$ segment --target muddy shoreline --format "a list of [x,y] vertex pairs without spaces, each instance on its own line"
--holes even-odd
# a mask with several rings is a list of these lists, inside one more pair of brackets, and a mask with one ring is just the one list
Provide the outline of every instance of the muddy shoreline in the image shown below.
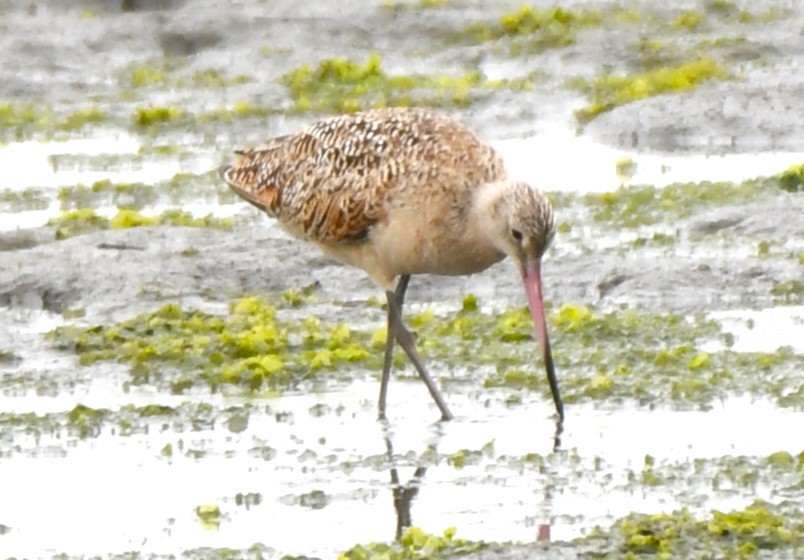
[[[804,152],[804,41],[804,12],[796,1],[564,2],[565,14],[537,32],[483,41],[466,38],[498,32],[502,14],[517,14],[521,1],[374,2],[301,4],[287,0],[224,5],[216,0],[9,1],[0,5],[0,164],[0,272],[0,551],[27,558],[109,557],[142,549],[139,558],[333,557],[358,543],[391,542],[399,511],[392,508],[395,490],[417,488],[408,506],[413,523],[436,536],[457,525],[459,538],[491,542],[471,558],[565,558],[652,552],[617,535],[635,512],[695,516],[703,528],[715,509],[801,527],[801,445],[789,426],[800,423],[803,389],[794,372],[802,356],[794,333],[774,334],[778,324],[803,332],[800,287],[804,265],[804,194],[781,189],[776,178],[745,189],[741,181],[786,171],[766,166],[751,175],[752,156],[777,152],[794,159]],[[101,359],[45,336],[61,326],[103,332],[169,305],[230,321],[232,302],[251,295],[277,303],[285,329],[312,329],[324,363],[340,329],[348,328],[372,350],[385,321],[380,292],[363,272],[337,264],[232,197],[210,173],[233,152],[321,117],[281,77],[327,58],[345,57],[340,70],[359,68],[377,52],[386,77],[420,82],[412,91],[510,151],[511,167],[532,175],[555,199],[559,232],[542,268],[550,311],[587,312],[615,334],[590,329],[588,341],[552,319],[566,394],[586,395],[570,405],[561,449],[554,450],[552,404],[540,391],[543,373],[528,342],[505,363],[468,364],[467,357],[486,349],[464,344],[460,329],[443,335],[464,353],[447,354],[437,371],[457,420],[438,424],[413,372],[400,366],[391,385],[389,422],[376,422],[377,369],[366,362],[309,373],[284,385],[192,385],[200,370],[156,363],[153,380],[113,352]],[[484,321],[525,304],[520,280],[510,261],[471,277],[415,277],[406,307],[436,356],[438,324],[461,325],[455,318],[467,293],[477,296]],[[584,197],[622,183],[619,203],[636,213],[665,190],[641,188],[619,169],[641,156],[657,182],[686,184],[660,219],[627,226],[614,218],[595,218],[607,199]],[[172,209],[231,218],[231,228],[155,226],[106,229],[120,205],[150,217]],[[575,112],[596,102],[589,92],[616,84],[629,75],[631,100],[582,123]],[[63,240],[49,221],[89,208],[104,225]],[[676,67],[711,58],[727,76],[688,86]],[[632,311],[644,319],[651,347],[630,349],[640,330],[616,338],[619,318]],[[722,179],[706,160],[736,153],[745,163],[720,190],[709,187]],[[804,544],[782,538],[762,558],[795,558]],[[207,343],[190,330],[185,341],[168,329],[159,344]],[[774,389],[738,395],[721,387],[754,387],[746,378]],[[694,331],[700,317],[715,317],[721,331]],[[691,179],[679,170],[690,161],[709,174]],[[539,172],[566,169],[559,189]],[[658,399],[652,389],[661,377],[674,398]],[[715,555],[737,554],[709,534]],[[637,97],[658,83],[675,93]],[[595,526],[611,532],[602,540],[574,540],[595,534]],[[694,536],[677,554],[702,550]],[[537,542],[544,527],[552,528],[552,543]],[[32,503],[31,495],[47,495],[48,508]],[[311,300],[289,304],[306,286]],[[344,102],[369,102],[349,90]],[[164,317],[144,316],[157,329]],[[678,359],[678,377],[665,362]],[[575,173],[587,166],[601,175]]]
[[[130,313],[171,301],[208,297],[222,301],[243,294],[263,294],[279,292],[317,282],[321,299],[363,301],[380,291],[360,271],[349,269],[282,233],[267,218],[251,227],[227,231],[196,228],[166,227],[105,231],[5,252],[0,277],[0,304],[60,313],[69,308],[85,308],[90,315],[112,309]],[[635,251],[630,254],[566,255],[547,259],[544,274],[550,301],[586,301],[613,307],[623,302],[650,311],[692,313],[710,309],[761,308],[772,304],[771,289],[775,284],[799,278],[800,265],[791,259],[756,259],[754,255],[716,255],[668,256],[659,260]],[[782,195],[768,202],[714,210],[673,225],[681,238],[696,234],[794,239],[804,237],[804,200],[795,194]],[[485,273],[468,278],[417,277],[411,287],[412,297],[421,302],[455,300],[468,291],[490,296],[504,306],[521,304],[521,286],[505,261]],[[23,233],[3,234],[11,247]],[[198,249],[197,255],[181,256],[188,247]]]

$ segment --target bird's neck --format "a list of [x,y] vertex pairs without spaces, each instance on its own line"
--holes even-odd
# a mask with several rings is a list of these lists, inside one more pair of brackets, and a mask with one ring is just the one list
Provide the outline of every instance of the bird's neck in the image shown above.
[[[482,185],[475,190],[470,212],[469,222],[478,239],[482,239],[487,243],[494,245],[499,236],[499,208],[507,182],[490,182]],[[496,247],[501,253],[504,248]]]

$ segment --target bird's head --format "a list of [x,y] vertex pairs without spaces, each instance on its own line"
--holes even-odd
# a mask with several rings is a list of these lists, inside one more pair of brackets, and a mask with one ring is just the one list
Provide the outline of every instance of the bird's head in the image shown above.
[[549,246],[555,233],[553,209],[545,194],[523,182],[504,182],[497,184],[496,195],[489,208],[495,229],[496,243],[499,249],[515,261],[520,268],[527,268],[540,261],[544,253]]
[[525,183],[510,181],[502,181],[488,184],[480,191],[478,203],[481,210],[479,219],[483,220],[483,227],[498,250],[511,258],[519,268],[537,333],[540,340],[548,379],[559,418],[563,419],[563,406],[559,393],[547,331],[542,292],[541,269],[541,259],[556,233],[552,207],[545,194]]

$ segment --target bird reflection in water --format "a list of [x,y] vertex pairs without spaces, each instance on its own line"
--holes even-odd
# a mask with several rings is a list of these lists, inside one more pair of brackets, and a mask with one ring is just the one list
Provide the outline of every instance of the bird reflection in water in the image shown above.
[[[428,446],[424,453],[420,454],[413,476],[406,484],[401,484],[398,469],[395,465],[392,437],[388,426],[385,422],[383,425],[384,439],[388,461],[391,466],[390,471],[390,478],[393,502],[397,520],[395,534],[395,540],[399,541],[405,530],[412,526],[411,506],[414,498],[418,495],[421,483],[429,465],[429,458],[437,456],[436,448],[437,442]],[[437,440],[441,438],[442,433],[437,433]]]
[[[435,440],[427,445],[426,449],[418,457],[416,466],[412,476],[405,484],[401,481],[393,446],[393,437],[387,421],[382,421],[383,434],[390,474],[390,485],[396,518],[395,540],[399,541],[407,528],[411,527],[413,523],[411,510],[414,499],[418,496],[424,477],[429,467],[437,464],[438,460],[437,446],[443,436],[442,424],[435,424]],[[548,521],[538,525],[534,540],[539,543],[550,543],[551,539],[553,496],[558,480],[558,473],[548,473],[548,479],[543,486],[544,496],[539,503],[539,518]],[[563,430],[563,423],[561,419],[557,419],[553,436],[553,453],[559,452]]]

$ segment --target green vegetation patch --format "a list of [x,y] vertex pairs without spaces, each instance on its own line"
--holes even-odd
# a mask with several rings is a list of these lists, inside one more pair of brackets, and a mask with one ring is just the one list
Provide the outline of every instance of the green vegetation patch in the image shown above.
[[694,10],[685,10],[674,19],[670,24],[671,27],[685,32],[694,32],[700,30],[704,21],[704,14]]
[[234,120],[253,118],[261,118],[278,113],[278,110],[269,107],[259,106],[247,101],[239,101],[234,103],[231,107],[224,107],[218,108],[199,114],[198,119],[202,122],[230,122]]
[[[606,223],[619,228],[625,227],[630,228],[676,220],[710,208],[746,203],[764,196],[778,195],[779,189],[784,187],[779,176],[746,180],[742,183],[722,182],[677,183],[661,188],[650,186],[622,186],[615,191],[603,193],[588,193],[581,197],[582,202],[591,208],[595,222]],[[573,202],[565,198],[566,205]]]
[[573,541],[578,544],[591,544],[600,551],[594,558],[651,557],[666,558],[755,558],[778,554],[782,557],[794,557],[804,551],[804,519],[797,504],[785,503],[774,505],[759,500],[742,509],[728,512],[714,511],[706,518],[699,519],[686,509],[670,513],[642,514],[632,514],[618,521],[607,531],[598,529],[588,536]]
[[473,100],[473,94],[479,91],[504,88],[516,90],[529,89],[532,85],[529,78],[513,80],[488,80],[482,73],[475,71],[459,76],[411,75],[391,75],[382,70],[380,56],[373,53],[365,64],[342,58],[324,59],[315,68],[304,65],[283,75],[280,80],[288,89],[294,102],[294,110],[301,112],[351,112],[373,107],[406,106],[468,106]]
[[0,349],[0,363],[5,365],[14,364],[21,360],[13,352],[6,350]]
[[221,107],[202,112],[193,113],[177,106],[149,106],[137,107],[132,116],[132,123],[139,129],[154,131],[167,126],[185,126],[195,122],[205,123],[222,122],[229,122],[240,119],[259,118],[277,114],[278,110],[272,108],[255,105],[247,101],[239,101],[228,107]]
[[221,512],[220,507],[216,504],[205,504],[196,507],[196,514],[203,527],[213,530],[219,527],[221,519]]
[[783,172],[777,175],[776,177],[779,181],[781,188],[789,192],[800,192],[804,191],[804,163],[793,165]]
[[42,210],[48,208],[50,204],[50,199],[45,189],[30,187],[20,190],[6,188],[0,191],[0,212],[18,212],[36,210]]
[[134,124],[140,127],[147,127],[163,123],[176,122],[181,120],[185,115],[184,110],[179,107],[173,106],[149,106],[147,107],[137,107],[132,118]]
[[[232,406],[220,410],[207,403],[184,402],[176,407],[156,404],[151,404],[142,406],[126,405],[114,410],[103,408],[93,408],[79,403],[69,411],[41,414],[0,412],[0,426],[2,433],[12,438],[16,435],[23,434],[36,437],[61,433],[81,439],[90,439],[95,438],[105,431],[113,430],[114,435],[122,437],[156,430],[171,431],[199,430],[208,429],[220,420],[225,423],[236,417],[248,417],[255,409],[253,405]],[[188,455],[195,452],[190,447],[183,451]]]
[[458,34],[458,40],[480,43],[505,39],[510,40],[510,53],[514,55],[539,53],[549,49],[559,48],[576,43],[577,33],[582,29],[600,25],[603,20],[602,14],[595,10],[570,10],[559,6],[541,10],[532,6],[524,5],[517,10],[503,14],[496,23],[476,23],[468,26]]
[[160,203],[169,203],[177,206],[187,199],[202,200],[224,204],[235,202],[236,196],[227,189],[221,189],[217,172],[214,170],[206,173],[196,174],[179,172],[170,179],[155,184],[135,183],[114,183],[108,180],[97,181],[91,185],[78,185],[60,188],[57,195],[63,211],[108,206],[114,206],[137,210]]
[[[214,547],[206,546],[195,548],[187,548],[175,553],[162,553],[131,551],[120,553],[108,553],[103,555],[104,560],[264,560],[268,558],[277,558],[275,549],[266,545],[258,543],[245,548]],[[58,553],[51,556],[41,556],[52,560],[86,560],[87,556],[83,554]],[[281,557],[281,560],[312,560],[308,555],[292,556],[286,555]],[[218,526],[203,524],[204,528],[210,530],[217,530]],[[0,530],[4,526],[0,525]]]
[[232,222],[230,218],[216,218],[211,215],[205,217],[197,218],[188,213],[178,210],[168,210],[155,217],[146,216],[134,210],[123,208],[118,209],[118,213],[111,218],[106,218],[97,214],[93,208],[82,208],[63,212],[61,216],[49,220],[47,225],[55,227],[55,239],[60,240],[78,235],[106,229],[121,229],[146,226],[162,226],[207,227],[222,229],[231,229]]
[[393,0],[384,0],[381,6],[385,9],[397,10],[408,9],[431,9],[448,7],[451,0],[418,0],[415,2],[396,2]]
[[194,72],[191,77],[191,84],[197,87],[220,88],[252,82],[253,78],[241,74],[230,76],[216,69],[208,69]]
[[[176,393],[200,383],[213,387],[233,385],[246,389],[281,388],[315,376],[318,371],[350,370],[357,366],[378,371],[386,338],[384,325],[372,332],[353,330],[344,324],[328,325],[312,315],[301,321],[280,321],[275,306],[302,307],[308,299],[291,292],[272,303],[254,297],[233,301],[226,317],[184,310],[173,304],[112,326],[58,328],[48,336],[61,348],[77,352],[82,364],[113,360],[129,365],[134,383],[167,383]],[[772,353],[738,353],[728,349],[734,338],[716,323],[701,316],[655,315],[628,309],[601,314],[590,307],[566,304],[549,316],[554,352],[563,398],[568,403],[584,401],[630,401],[642,405],[669,404],[686,407],[706,407],[715,400],[746,394],[772,399],[782,406],[804,408],[803,356],[784,348]],[[408,322],[417,333],[420,351],[437,370],[458,370],[486,386],[539,392],[546,398],[550,397],[528,308],[517,308],[493,315],[479,311],[473,298],[460,311],[438,318],[431,310],[408,317]],[[400,349],[394,356],[397,367],[408,365]],[[720,341],[722,349],[711,350],[712,341]]]
[[366,545],[357,545],[338,556],[338,560],[370,560],[374,559],[393,560],[421,560],[449,558],[479,551],[487,547],[483,541],[472,541],[455,537],[456,528],[447,528],[441,536],[429,534],[416,527],[409,527],[402,536],[398,543],[389,544],[381,543],[373,543]]
[[81,184],[69,187],[60,188],[57,195],[63,211],[85,209],[107,205],[122,206],[137,210],[156,203],[158,199],[157,190],[153,185],[147,185],[143,183],[113,183],[108,180],[100,180],[88,186]]
[[724,80],[731,77],[730,72],[721,64],[710,58],[703,58],[671,67],[658,69],[640,74],[626,75],[603,75],[591,80],[576,78],[570,84],[589,97],[590,104],[576,112],[577,119],[582,123],[587,123],[602,113],[632,102],[661,94],[687,92],[695,89],[704,82],[717,79]]
[[185,64],[178,59],[165,59],[133,64],[119,73],[120,86],[134,89],[156,87],[182,88],[186,87],[201,88],[221,88],[250,82],[253,78],[243,75],[230,76],[223,72],[213,68],[195,71],[188,76],[181,76],[177,75]]
[[[588,307],[566,304],[550,316],[554,344],[553,350],[565,402],[588,400],[636,400],[639,404],[668,403],[705,406],[714,400],[747,393],[771,398],[783,405],[799,407],[804,405],[800,394],[804,385],[799,374],[804,364],[804,357],[786,349],[771,353],[739,353],[728,350],[705,352],[699,348],[708,341],[721,340],[726,347],[732,339],[716,323],[701,316],[685,317],[676,314],[656,315],[627,310],[601,314]],[[471,339],[478,332],[492,332],[492,340],[483,340],[480,345],[464,343],[466,355],[494,363],[496,371],[486,379],[486,386],[522,387],[540,391],[547,397],[548,391],[541,365],[531,368],[523,368],[528,351],[532,356],[537,353],[529,311],[522,309],[505,312],[493,322],[480,315],[477,323],[459,320],[457,327],[465,338]],[[522,354],[511,350],[504,359],[494,349],[502,341],[509,341],[522,348]]]
[[165,85],[168,81],[168,74],[174,69],[166,64],[156,65],[155,64],[149,65],[140,64],[132,67],[127,74],[127,79],[122,80],[124,85],[134,88],[138,88],[147,87],[155,85]]
[[753,499],[761,487],[763,492],[781,499],[797,497],[804,488],[804,450],[796,456],[787,451],[779,451],[764,457],[748,456],[725,456],[705,459],[701,458],[679,461],[664,461],[659,464],[654,457],[646,454],[641,472],[627,471],[628,484],[621,488],[632,491],[635,485],[663,487],[674,494],[683,504],[686,499],[696,503],[701,488],[709,488],[707,499],[714,501],[733,499],[737,495]]
[[774,296],[774,300],[780,303],[791,305],[797,305],[804,304],[804,282],[796,280],[788,280],[790,281],[781,282],[776,284],[771,288],[770,293]]
[[[102,361],[115,361],[128,364],[134,384],[167,382],[175,393],[179,393],[199,383],[215,388],[229,384],[256,391],[265,387],[279,389],[289,384],[310,378],[321,370],[333,370],[345,364],[365,363],[371,355],[367,347],[369,335],[353,331],[344,324],[325,326],[314,316],[301,321],[279,321],[275,306],[262,299],[249,297],[232,302],[227,316],[212,315],[198,311],[186,311],[175,305],[167,305],[151,313],[143,314],[110,327],[60,327],[48,335],[60,348],[75,351],[84,365]],[[378,353],[374,358],[377,365],[380,358]]]
[[29,103],[2,103],[0,107],[0,138],[8,140],[23,140],[40,133],[50,138],[55,132],[74,132],[89,126],[107,121],[107,115],[101,110],[94,106],[79,108],[71,112],[58,112],[47,106],[40,106]]

